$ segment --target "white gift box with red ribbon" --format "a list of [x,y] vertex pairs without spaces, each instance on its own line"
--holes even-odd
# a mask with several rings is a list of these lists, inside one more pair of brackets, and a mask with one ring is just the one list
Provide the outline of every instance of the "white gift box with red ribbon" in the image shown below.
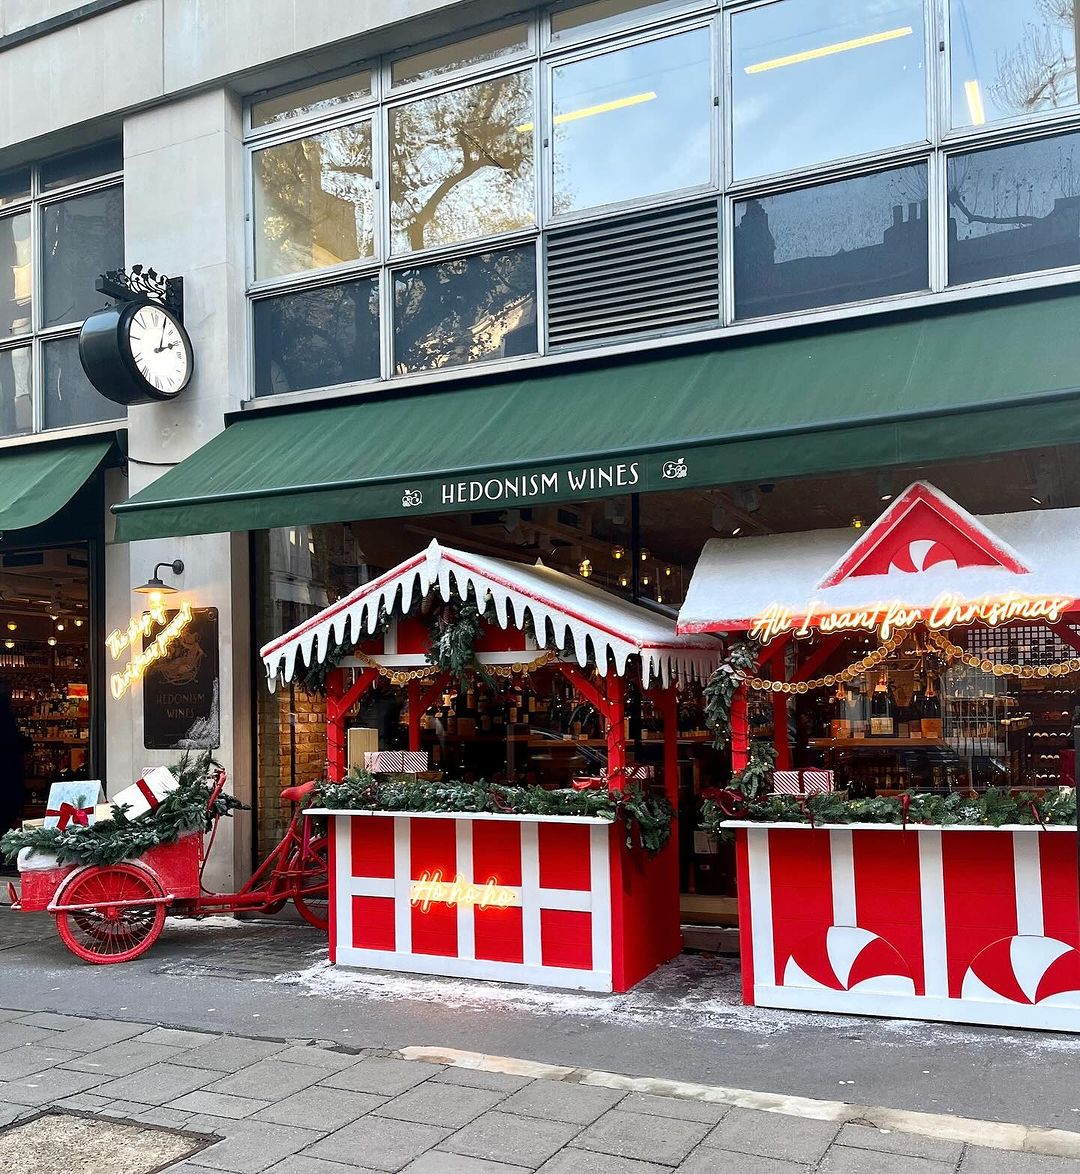
[[129,821],[141,818],[155,810],[168,795],[178,787],[178,781],[167,767],[156,767],[145,771],[135,783],[119,791],[113,798],[114,805],[125,809],[125,815]]
[[773,772],[773,793],[803,797],[833,792],[835,788],[834,771],[816,768],[778,770]]
[[372,773],[417,774],[426,772],[429,768],[429,756],[427,752],[406,751],[408,752],[370,751],[364,754],[365,769]]
[[73,826],[91,826],[95,821],[95,805],[105,800],[101,782],[96,780],[52,782],[47,803],[43,827],[64,830]]

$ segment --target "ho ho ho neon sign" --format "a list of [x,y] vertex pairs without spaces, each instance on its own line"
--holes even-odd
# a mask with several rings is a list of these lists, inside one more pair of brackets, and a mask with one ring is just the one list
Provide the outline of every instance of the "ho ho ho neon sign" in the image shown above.
[[444,881],[441,869],[432,872],[424,871],[418,879],[410,881],[410,905],[424,913],[430,912],[432,904],[444,904],[450,907],[468,906],[482,908],[507,908],[520,903],[517,891],[513,888],[500,885],[494,876],[482,885],[469,882],[459,873],[450,881]]

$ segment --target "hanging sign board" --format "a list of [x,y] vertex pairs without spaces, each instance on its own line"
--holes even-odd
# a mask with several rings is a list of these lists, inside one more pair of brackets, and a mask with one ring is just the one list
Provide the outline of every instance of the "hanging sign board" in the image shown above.
[[[170,644],[166,653],[143,670],[144,748],[165,750],[214,749],[220,746],[220,696],[218,612],[216,608],[191,608],[190,619]],[[151,645],[158,634],[152,630],[143,637],[144,647]],[[174,618],[169,612],[165,617],[165,626]]]

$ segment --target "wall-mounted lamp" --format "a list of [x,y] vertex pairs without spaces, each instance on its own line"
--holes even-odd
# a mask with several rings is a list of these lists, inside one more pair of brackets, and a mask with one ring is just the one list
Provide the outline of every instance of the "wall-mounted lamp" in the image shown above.
[[162,581],[158,574],[161,567],[170,567],[174,575],[179,575],[183,573],[185,568],[182,560],[176,560],[157,563],[152,576],[146,583],[133,589],[133,593],[149,595],[169,595],[178,593],[178,589]]

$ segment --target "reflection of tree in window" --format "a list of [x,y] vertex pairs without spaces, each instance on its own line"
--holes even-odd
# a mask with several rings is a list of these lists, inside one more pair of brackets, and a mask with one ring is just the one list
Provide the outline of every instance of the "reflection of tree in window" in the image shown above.
[[1027,113],[1073,104],[1077,101],[1076,34],[1074,16],[1074,0],[1034,0],[1034,20],[1024,22],[1022,38],[1016,48],[997,57],[995,80],[988,88],[998,107],[1020,113]]
[[523,72],[420,100],[392,111],[390,125],[392,238],[395,251],[411,251],[513,230],[534,223],[532,78]]
[[43,324],[49,326],[80,321],[101,305],[101,295],[94,290],[98,275],[123,265],[123,196],[121,187],[114,187],[46,205],[42,214],[44,307]]
[[32,301],[30,215],[23,213],[0,219],[0,335],[29,333],[31,327],[30,306]]
[[328,386],[376,377],[380,374],[379,349],[378,280],[368,278],[255,302],[255,340],[256,396]]
[[1028,142],[951,158],[948,165],[950,282],[955,283],[1080,263],[1080,134]]
[[361,122],[265,149],[254,155],[256,238],[256,276],[264,278],[333,265],[372,255],[374,203],[370,122]]
[[395,276],[395,367],[398,373],[465,363],[481,359],[534,353],[537,347],[535,296],[535,249],[531,246],[448,260],[400,272]]

